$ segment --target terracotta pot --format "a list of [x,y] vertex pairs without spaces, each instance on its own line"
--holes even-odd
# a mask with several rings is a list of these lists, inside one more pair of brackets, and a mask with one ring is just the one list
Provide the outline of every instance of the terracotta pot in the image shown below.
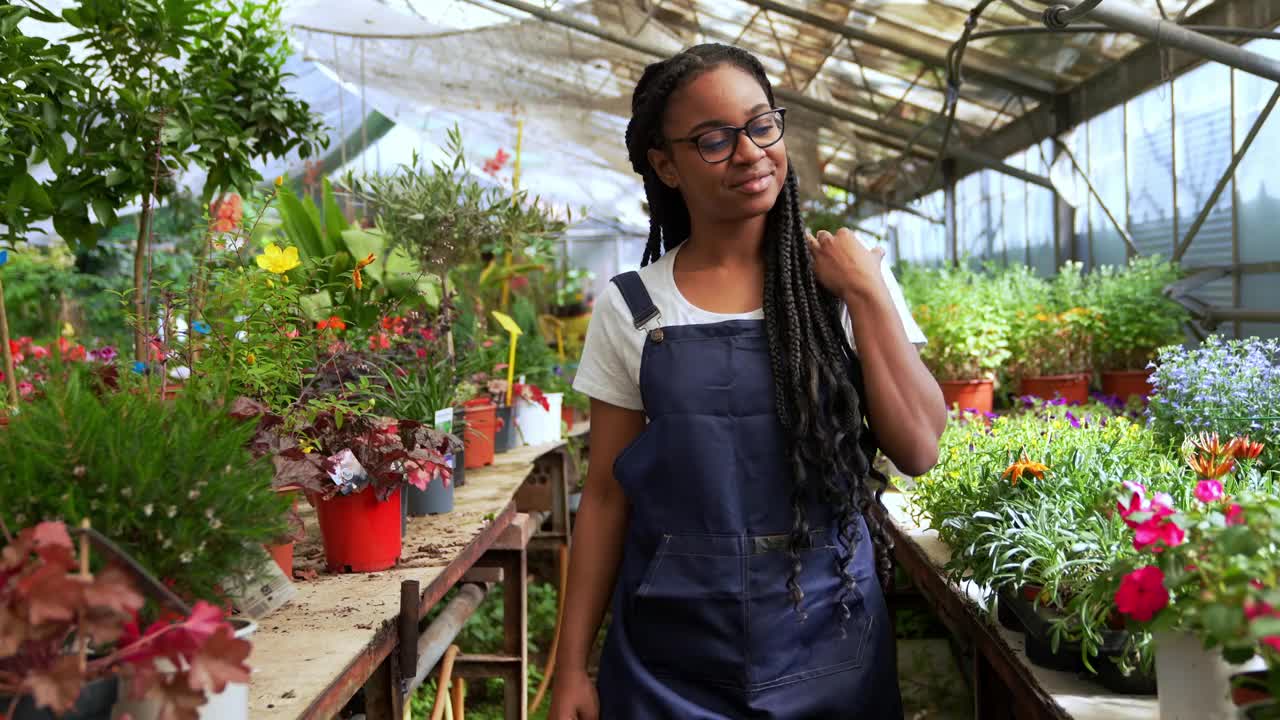
[[1020,394],[1038,397],[1048,401],[1060,396],[1069,403],[1076,404],[1083,404],[1089,400],[1089,376],[1085,374],[1071,374],[1069,375],[1024,377],[1021,382]]
[[1112,395],[1126,401],[1134,394],[1146,399],[1153,388],[1148,381],[1155,370],[1148,369],[1146,370],[1108,370],[1102,372],[1102,392],[1107,395]]
[[286,577],[293,578],[294,551],[295,545],[294,541],[289,543],[274,545],[268,545],[264,546]]
[[465,421],[462,437],[464,443],[465,463],[464,467],[468,469],[477,469],[493,463],[497,430],[496,405],[486,398],[477,398],[465,403],[464,416]]
[[957,407],[961,410],[975,410],[982,413],[991,413],[993,408],[993,380],[961,380],[957,381],[939,381],[948,409]]

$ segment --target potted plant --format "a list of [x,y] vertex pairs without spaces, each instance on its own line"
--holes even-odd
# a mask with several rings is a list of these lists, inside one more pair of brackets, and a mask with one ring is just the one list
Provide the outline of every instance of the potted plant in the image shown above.
[[1189,440],[1185,449],[1189,464],[1199,478],[1189,496],[1147,495],[1142,487],[1130,487],[1118,506],[1141,555],[1116,567],[1121,578],[1114,598],[1120,613],[1154,633],[1162,718],[1235,718],[1229,683],[1231,675],[1260,653],[1273,659],[1280,641],[1280,615],[1273,609],[1280,601],[1280,506],[1269,478],[1258,471],[1255,461],[1263,447],[1243,436],[1222,443],[1216,435],[1202,434]]
[[1160,350],[1151,382],[1154,388],[1147,411],[1153,431],[1172,447],[1179,447],[1189,435],[1210,431],[1230,436],[1248,435],[1263,443],[1265,448],[1259,462],[1266,468],[1275,468],[1280,462],[1280,424],[1275,421],[1280,412],[1280,341],[1258,339],[1230,340],[1214,335],[1197,347],[1168,346]]
[[[244,664],[252,648],[225,619],[221,610],[202,601],[190,609],[105,538],[93,534],[97,547],[111,549],[114,563],[95,570],[89,551],[89,531],[81,530],[79,548],[62,522],[44,522],[13,535],[3,526],[6,543],[0,563],[0,611],[8,619],[0,629],[0,713],[14,720],[37,720],[57,716],[82,720],[108,720],[119,695],[117,680],[124,679],[129,698],[146,699],[149,706],[166,717],[194,720],[207,703],[216,703],[221,711],[215,717],[247,717],[247,685],[250,669]],[[142,632],[138,620],[146,599],[136,590],[135,576],[144,575],[154,598],[171,605],[166,615]],[[242,708],[230,707],[222,698],[236,686],[244,689]],[[167,669],[157,673],[157,663],[167,663]]]
[[913,316],[930,342],[921,349],[921,358],[940,384],[949,407],[988,413],[993,409],[995,372],[1004,366],[1010,355],[1008,333],[1007,303],[1001,296],[1000,285],[988,275],[976,273],[965,263],[957,267],[927,268],[908,265],[900,268],[904,293],[913,308]]
[[1012,331],[1014,364],[1014,372],[1019,378],[1019,394],[1047,398],[1062,397],[1074,405],[1087,403],[1093,356],[1093,340],[1097,333],[1098,315],[1089,305],[1078,263],[1066,263],[1052,282],[1043,282],[1026,271],[1020,272],[1026,282],[1020,290],[1019,309],[1015,312]]
[[1181,277],[1177,266],[1155,256],[1141,256],[1132,259],[1126,267],[1103,266],[1091,273],[1088,282],[1093,304],[1099,312],[1099,326],[1096,341],[1097,364],[1101,369],[1102,392],[1125,400],[1134,395],[1146,398],[1150,393],[1151,364],[1159,348],[1180,342],[1181,325],[1187,316],[1186,309],[1163,294],[1164,289]]
[[233,412],[237,417],[258,419],[258,429],[251,446],[256,454],[272,457],[277,483],[300,486],[316,508],[329,571],[336,572],[371,572],[392,567],[400,556],[402,540],[401,491],[410,484],[424,490],[435,478],[447,483],[452,471],[446,456],[456,449],[457,440],[420,422],[384,418],[361,411],[361,407],[339,399],[319,399],[309,402],[306,411],[287,416],[273,415],[264,404],[243,398],[237,400]]

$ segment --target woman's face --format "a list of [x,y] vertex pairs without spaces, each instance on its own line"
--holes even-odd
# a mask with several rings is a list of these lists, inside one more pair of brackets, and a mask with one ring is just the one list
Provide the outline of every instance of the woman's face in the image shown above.
[[[728,160],[717,163],[706,163],[693,143],[673,142],[667,150],[649,150],[649,160],[665,184],[680,190],[693,219],[705,219],[714,222],[736,222],[764,215],[773,207],[783,186],[788,170],[785,141],[780,141],[762,150],[743,131],[737,134],[737,144]],[[663,127],[664,138],[687,138],[717,127],[741,127],[753,118],[771,109],[764,90],[753,76],[732,64],[724,64],[698,76],[675,92],[668,101]]]

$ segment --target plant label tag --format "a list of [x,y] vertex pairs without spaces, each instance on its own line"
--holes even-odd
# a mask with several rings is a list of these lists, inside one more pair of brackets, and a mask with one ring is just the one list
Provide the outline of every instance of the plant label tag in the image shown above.
[[349,494],[361,490],[367,483],[369,479],[366,471],[353,454],[350,449],[343,449],[332,457],[333,464],[329,474],[332,481],[339,486],[341,494]]
[[450,407],[435,411],[434,422],[434,428],[442,432],[448,433],[452,433],[452,424],[454,413],[454,409]]

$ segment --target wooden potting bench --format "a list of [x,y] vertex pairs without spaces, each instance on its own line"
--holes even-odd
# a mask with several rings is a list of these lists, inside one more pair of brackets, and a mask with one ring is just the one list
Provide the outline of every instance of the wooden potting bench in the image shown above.
[[[517,449],[497,456],[495,465],[467,472],[465,486],[457,488],[452,513],[408,520],[400,565],[379,573],[335,575],[322,573],[314,579],[298,582],[297,598],[261,622],[249,661],[254,671],[250,687],[251,718],[332,718],[363,688],[366,717],[370,720],[401,720],[417,664],[436,661],[418,657],[419,633],[425,629],[425,617],[450,590],[467,582],[471,594],[481,597],[492,581],[504,580],[506,646],[501,656],[460,656],[454,675],[505,677],[508,685],[506,718],[524,720],[527,670],[526,552],[532,542],[552,546],[569,542],[568,492],[575,469],[562,443]],[[304,518],[309,538],[298,545],[298,566],[324,566],[317,526],[312,515]],[[549,515],[551,532],[534,534]]]
[[[887,512],[886,530],[893,540],[895,564],[905,572],[924,603],[946,625],[960,646],[973,657],[968,672],[974,691],[973,717],[979,720],[1031,720],[1071,718],[1075,720],[1155,720],[1159,715],[1156,697],[1116,695],[1095,683],[1070,673],[1048,670],[1032,664],[1027,657],[1022,636],[991,621],[978,603],[981,591],[971,583],[960,585],[948,582],[942,570],[950,557],[950,551],[933,530],[923,529],[911,518],[907,497],[894,491],[883,495]],[[904,596],[890,595],[890,608]]]

